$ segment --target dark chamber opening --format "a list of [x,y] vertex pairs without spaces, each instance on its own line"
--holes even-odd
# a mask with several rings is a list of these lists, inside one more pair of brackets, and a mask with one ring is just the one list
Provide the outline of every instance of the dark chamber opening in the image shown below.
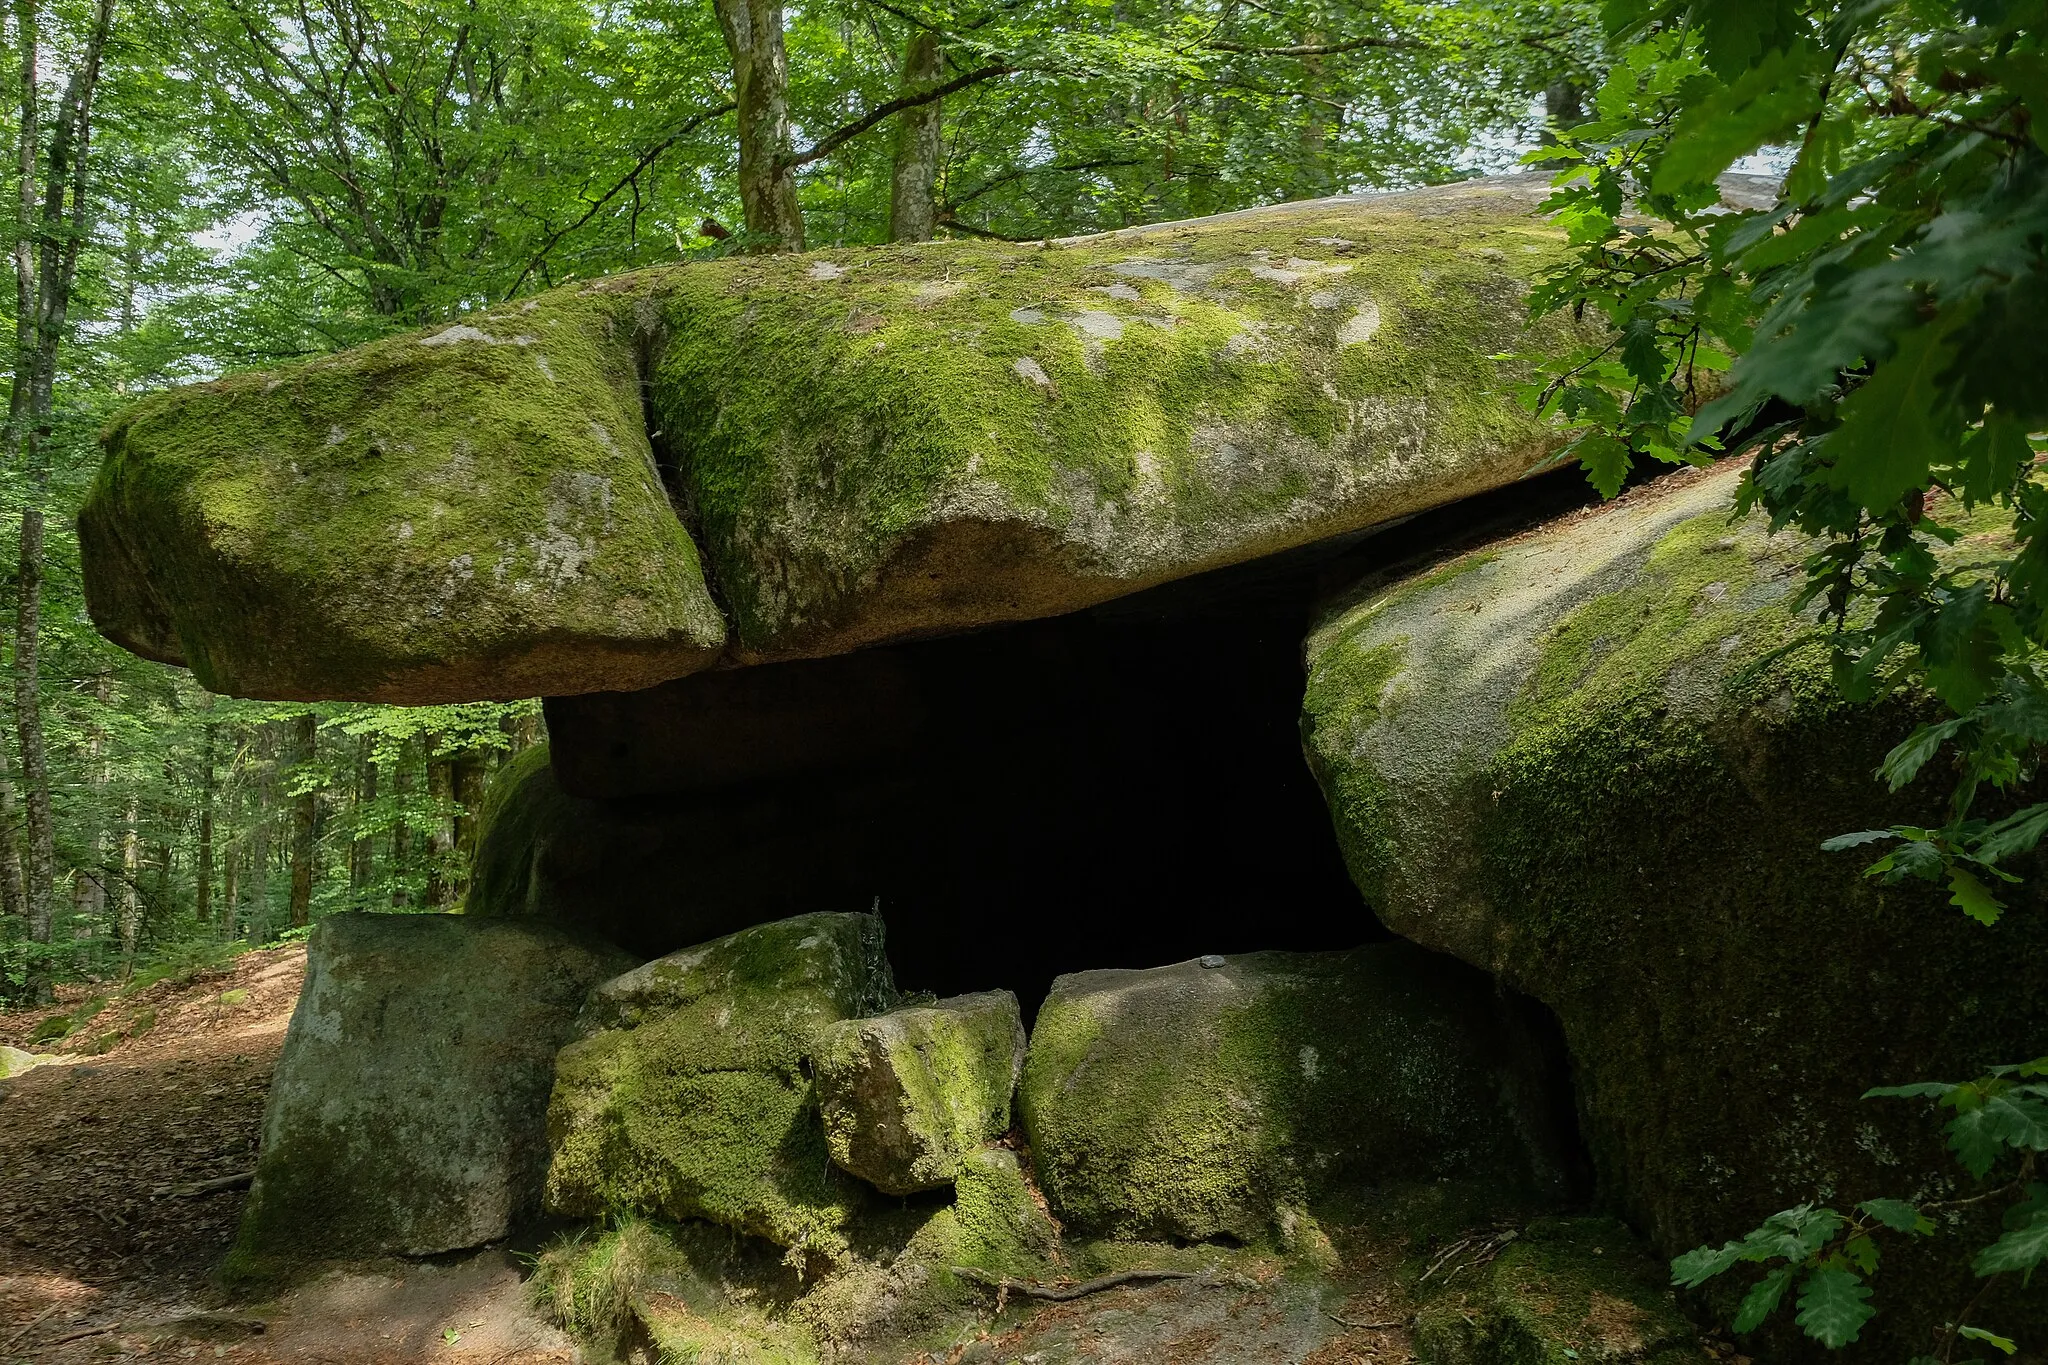
[[945,995],[1006,986],[1032,1014],[1057,974],[1090,968],[1156,966],[1207,953],[1342,949],[1388,937],[1350,881],[1299,739],[1303,641],[1321,602],[1374,570],[1553,514],[1583,500],[1582,479],[1541,479],[1410,520],[1399,527],[1183,581],[1068,616],[820,660],[697,675],[647,692],[549,700],[554,772],[593,835],[535,847],[526,897],[566,897],[626,946],[651,957],[762,920],[812,911],[865,909],[879,902],[900,987]]

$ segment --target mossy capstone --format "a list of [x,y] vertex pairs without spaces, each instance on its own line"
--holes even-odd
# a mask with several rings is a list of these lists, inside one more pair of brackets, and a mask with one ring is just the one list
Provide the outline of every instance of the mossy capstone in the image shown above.
[[1165,581],[1379,523],[1524,477],[1555,444],[1555,433],[1513,402],[1505,353],[1564,344],[1567,322],[1527,322],[1527,283],[1566,249],[1563,230],[1536,214],[1545,178],[1527,176],[1297,204],[1035,246],[963,241],[698,262],[574,286],[267,375],[244,375],[152,397],[118,415],[105,432],[106,460],[80,518],[88,605],[104,634],[145,656],[190,665],[209,688],[245,696],[424,702],[634,689],[711,665],[834,654],[866,645],[1066,612]]
[[878,1017],[846,1021],[824,1030],[814,1060],[827,1144],[835,1164],[889,1194],[905,1195],[952,1184],[965,1155],[1010,1129],[1012,1095],[1024,1061],[1026,1036],[1015,994],[993,990],[900,1009]]
[[307,944],[307,974],[271,1087],[254,1183],[227,1270],[231,1276],[260,1277],[318,1259],[443,1252],[495,1241],[538,1212],[548,1159],[546,1116],[556,1051],[570,1037],[588,989],[631,963],[616,949],[551,927],[477,921],[462,916],[346,913],[321,920]]
[[830,1261],[846,1253],[846,1226],[863,1201],[861,1184],[830,1166],[809,1068],[821,1028],[845,1018],[877,1013],[895,998],[879,919],[874,915],[820,913],[761,925],[646,964],[594,988],[580,1017],[581,1037],[560,1050],[547,1120],[552,1159],[546,1185],[550,1210],[584,1218],[638,1211],[676,1219],[703,1218]]
[[[2013,892],[2024,901],[1993,933],[1962,917],[1931,886],[1881,884],[1861,874],[1870,857],[1822,851],[1830,836],[1900,821],[1941,822],[1938,777],[1891,795],[1874,775],[1888,749],[1934,711],[1930,700],[1898,684],[1866,703],[1845,702],[1832,681],[1824,642],[1790,649],[1818,625],[1797,603],[1811,542],[1733,513],[1739,466],[1673,475],[1616,502],[1390,583],[1370,584],[1311,634],[1303,731],[1355,881],[1389,928],[1481,967],[1554,1010],[1573,1060],[1583,1127],[1603,1199],[1628,1214],[1666,1256],[1745,1233],[1769,1213],[1808,1200],[1845,1201],[1959,1189],[1964,1179],[1923,1106],[1860,1098],[1873,1085],[1976,1074],[1987,1063],[2037,1055],[2048,1032],[2048,1002],[2030,965],[2048,961],[2037,873]],[[1872,1328],[1909,1354],[1922,1326],[1974,1293],[1963,1259],[1914,1244],[1886,1250],[1886,1311]]]
[[1118,1237],[1261,1240],[1271,1235],[1277,1211],[1342,1189],[1469,1175],[1521,1189],[1558,1182],[1536,1094],[1540,1088],[1485,978],[1463,965],[1407,944],[1387,942],[1344,953],[1263,953],[1203,959],[1157,969],[1088,971],[1058,978],[1034,1022],[1020,1097],[1023,1122],[1041,1185],[1064,1226]]

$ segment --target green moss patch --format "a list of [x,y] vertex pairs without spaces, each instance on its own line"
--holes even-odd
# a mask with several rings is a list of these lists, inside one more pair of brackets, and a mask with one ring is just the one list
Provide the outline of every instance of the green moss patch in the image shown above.
[[845,1017],[874,1012],[894,997],[878,917],[820,913],[763,925],[647,964],[595,990],[583,1016],[586,1035],[560,1052],[549,1116],[552,1158],[547,1187],[548,1204],[556,1212],[585,1217],[636,1212],[676,1219],[702,1218],[834,1261],[848,1254],[847,1226],[866,1198],[860,1185],[831,1166],[807,1064],[820,1029]]
[[1142,971],[1088,972],[1058,979],[1034,1026],[1021,1095],[1023,1121],[1043,1187],[1063,1223],[1080,1231],[1125,1238],[1267,1240],[1282,1205],[1302,1206],[1336,1189],[1482,1173],[1512,1191],[1551,1179],[1523,1107],[1540,1081],[1520,1073],[1486,982],[1475,973],[1404,944],[1385,944],[1342,954],[1263,953]]
[[[1782,652],[1816,624],[1795,607],[1809,542],[1730,514],[1739,467],[1676,477],[1492,548],[1486,561],[1391,586],[1341,610],[1311,634],[1303,734],[1351,870],[1382,920],[1403,935],[1481,966],[1551,1007],[1563,1027],[1600,1192],[1669,1255],[1745,1232],[1769,1213],[1808,1199],[1856,1200],[1953,1179],[1935,1124],[1901,1106],[1862,1101],[1870,1086],[1968,1072],[1994,1057],[2034,1056],[2048,1032],[2048,1003],[2009,964],[2048,955],[2038,875],[2018,889],[2026,908],[1987,934],[1918,883],[1886,888],[1860,875],[1869,857],[1822,853],[1823,840],[1854,829],[1939,818],[1938,778],[1893,796],[1873,776],[1886,751],[1932,711],[1930,700],[1900,689],[1852,706],[1833,691],[1824,645]],[[1960,1276],[1904,1265],[1885,1269],[1889,1344],[1910,1355],[1930,1324],[1970,1295]]]
[[246,696],[431,702],[638,687],[695,670],[716,656],[725,635],[690,539],[672,512],[643,430],[630,308],[610,295],[563,292],[266,375],[244,375],[152,397],[119,414],[102,436],[107,456],[80,517],[88,603],[102,631],[143,655],[189,665],[209,689]]

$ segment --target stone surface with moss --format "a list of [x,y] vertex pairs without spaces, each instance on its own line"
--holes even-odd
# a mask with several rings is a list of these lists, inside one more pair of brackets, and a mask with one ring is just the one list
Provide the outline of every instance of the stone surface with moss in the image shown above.
[[1091,971],[1059,977],[1035,1021],[1019,1098],[1039,1180],[1063,1224],[1076,1230],[1117,1237],[1257,1240],[1270,1236],[1277,1212],[1337,1189],[1452,1176],[1484,1176],[1507,1190],[1558,1182],[1536,1068],[1485,977],[1454,961],[1398,942],[1341,953],[1264,953],[1204,959],[1156,969]]
[[817,1084],[828,1146],[835,1164],[889,1194],[904,1195],[950,1185],[964,1156],[1010,1129],[1012,1095],[1024,1060],[1026,1037],[1016,996],[1008,991],[990,991],[901,1008],[879,1017],[846,1021],[824,1030],[815,1057]]
[[1423,1365],[1704,1365],[1711,1359],[1672,1295],[1665,1266],[1622,1224],[1609,1218],[1537,1218],[1488,1260],[1498,1242],[1473,1238],[1462,1263],[1455,1245],[1446,1252],[1435,1276],[1417,1286],[1426,1298],[1415,1317],[1415,1358]]
[[244,375],[152,397],[118,415],[105,432],[106,461],[80,519],[89,606],[105,634],[145,656],[189,664],[208,687],[235,694],[418,702],[635,689],[706,666],[726,639],[696,549],[732,618],[732,660],[789,658],[1072,610],[1147,586],[1367,526],[1522,478],[1555,443],[1512,399],[1503,353],[1561,343],[1555,321],[1527,336],[1526,285],[1564,249],[1563,231],[1536,215],[1541,176],[1282,206],[1071,241],[1025,244],[960,241],[697,262],[575,286],[273,373]]
[[546,1116],[556,1050],[570,1037],[588,989],[632,962],[614,948],[546,926],[481,922],[460,916],[345,913],[321,920],[308,942],[306,980],[272,1081],[255,1178],[228,1267],[230,1277],[265,1277],[298,1264],[332,1258],[441,1252],[493,1242],[538,1213],[548,1160]]
[[[2014,892],[2023,902],[1994,932],[1970,922],[1921,883],[1886,887],[1860,875],[1869,855],[1823,853],[1829,836],[1917,817],[1939,822],[1939,776],[1892,797],[1873,775],[1888,748],[1931,712],[1926,700],[1895,688],[1865,704],[1843,702],[1832,684],[1824,645],[1775,654],[1815,626],[1796,606],[1809,542],[1731,513],[1739,468],[1668,477],[1613,503],[1389,584],[1370,584],[1311,634],[1303,732],[1354,878],[1379,916],[1396,932],[1485,968],[1555,1011],[1573,1059],[1583,1120],[1602,1195],[1670,1254],[1746,1232],[1766,1214],[1803,1201],[1925,1196],[1967,1184],[1923,1106],[1859,1098],[1870,1085],[1973,1075],[1985,1064],[2039,1055],[2048,1020],[2034,965],[2048,960],[2038,874]],[[1887,1252],[1879,1326],[1924,1342],[1919,1314],[1951,1313],[1971,1295],[1964,1255],[1930,1245]]]
[[107,455],[79,519],[88,606],[102,633],[143,656],[189,666],[209,689],[243,696],[433,702],[642,687],[701,668],[717,656],[726,636],[690,537],[674,514],[644,431],[630,299],[589,291],[563,291],[268,374],[241,375],[148,398],[115,417],[102,436]]
[[592,990],[578,1026],[583,1035],[560,1051],[547,1121],[553,1157],[546,1185],[550,1210],[582,1218],[629,1212],[707,1219],[831,1261],[847,1253],[846,1226],[863,1202],[862,1186],[830,1165],[808,1065],[821,1028],[845,1018],[876,1013],[894,1001],[880,918],[866,914],[813,914],[762,925],[645,964]]

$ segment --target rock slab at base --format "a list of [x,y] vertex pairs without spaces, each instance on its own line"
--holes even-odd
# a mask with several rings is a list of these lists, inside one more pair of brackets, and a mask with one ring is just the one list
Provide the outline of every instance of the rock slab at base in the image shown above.
[[569,1038],[588,990],[632,961],[614,948],[551,927],[472,920],[464,916],[346,913],[319,922],[307,944],[307,976],[272,1084],[256,1175],[228,1272],[258,1276],[283,1263],[349,1256],[434,1253],[494,1242],[538,1210],[548,1158],[545,1119],[557,1048]]
[[592,990],[579,1027],[584,1035],[561,1050],[547,1119],[552,1158],[546,1187],[549,1209],[580,1218],[639,1211],[675,1219],[700,1218],[834,1259],[845,1251],[844,1225],[863,1198],[859,1184],[830,1166],[808,1064],[824,1026],[885,1009],[895,998],[879,916],[824,913],[760,925],[645,964]]
[[956,997],[833,1026],[823,1033],[816,1058],[817,1085],[828,1146],[835,1164],[889,1194],[905,1195],[951,1184],[965,1155],[1009,1130],[1012,1095],[1023,1065],[1026,1037],[1016,996],[1007,990]]
[[1019,1101],[1040,1183],[1065,1227],[1119,1237],[1254,1240],[1270,1231],[1277,1209],[1340,1188],[1467,1174],[1497,1179],[1510,1189],[1555,1182],[1539,1068],[1486,978],[1453,960],[1393,942],[1342,953],[1264,953],[1204,959],[1156,969],[1083,972],[1058,978],[1034,1025]]

